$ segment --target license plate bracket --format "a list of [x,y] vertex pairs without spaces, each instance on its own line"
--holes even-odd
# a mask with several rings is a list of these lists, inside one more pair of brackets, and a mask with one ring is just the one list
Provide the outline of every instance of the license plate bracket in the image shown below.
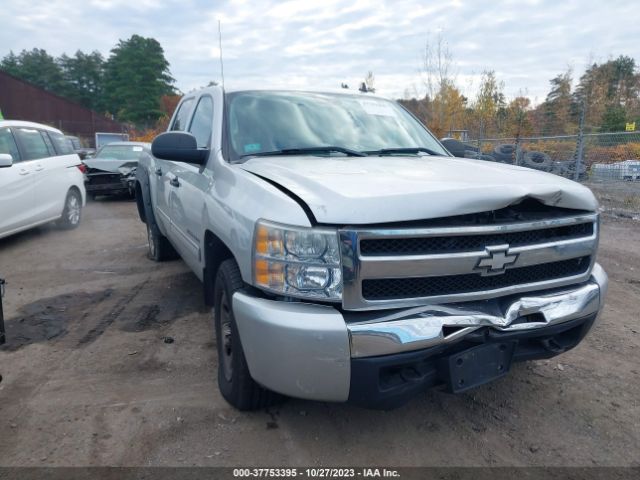
[[446,370],[449,387],[453,393],[459,393],[476,387],[501,377],[508,373],[517,341],[506,341],[480,345],[450,356],[445,359],[444,366]]

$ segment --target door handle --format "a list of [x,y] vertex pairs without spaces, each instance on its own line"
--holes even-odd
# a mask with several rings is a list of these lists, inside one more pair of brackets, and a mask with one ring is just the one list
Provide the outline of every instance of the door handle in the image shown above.
[[169,182],[171,186],[175,187],[179,187],[180,185],[179,179],[176,177],[172,178]]
[[37,171],[41,171],[45,168],[41,165],[40,164],[36,165],[36,166],[34,170]]
[[155,171],[155,174],[158,176],[162,176],[162,172],[163,173],[161,168],[157,168]]
[[31,172],[29,170],[22,168],[24,169],[20,169],[19,172],[20,175],[27,175]]

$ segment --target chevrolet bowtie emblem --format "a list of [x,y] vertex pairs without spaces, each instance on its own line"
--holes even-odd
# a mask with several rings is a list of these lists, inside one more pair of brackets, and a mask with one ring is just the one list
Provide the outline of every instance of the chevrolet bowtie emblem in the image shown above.
[[518,254],[508,254],[509,245],[501,245],[497,246],[485,247],[486,255],[480,258],[474,270],[479,271],[482,276],[495,275],[504,273],[506,269],[514,266],[518,258]]

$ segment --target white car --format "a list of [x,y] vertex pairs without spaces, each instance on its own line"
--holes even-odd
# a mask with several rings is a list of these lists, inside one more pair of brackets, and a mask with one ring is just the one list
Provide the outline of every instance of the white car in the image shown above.
[[83,165],[69,142],[59,130],[37,123],[21,121],[0,121],[0,238],[52,221],[57,221],[58,225],[68,229],[77,227],[80,223],[82,211],[86,198],[84,183]]

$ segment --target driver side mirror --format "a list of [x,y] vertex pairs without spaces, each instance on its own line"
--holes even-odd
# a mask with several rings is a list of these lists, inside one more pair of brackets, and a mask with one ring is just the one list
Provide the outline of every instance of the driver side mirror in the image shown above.
[[151,147],[151,152],[156,158],[200,165],[205,165],[210,150],[198,148],[197,141],[193,135],[187,132],[175,131],[170,131],[158,135],[153,141]]
[[9,154],[0,154],[0,168],[4,168],[11,167],[13,164],[13,157]]

